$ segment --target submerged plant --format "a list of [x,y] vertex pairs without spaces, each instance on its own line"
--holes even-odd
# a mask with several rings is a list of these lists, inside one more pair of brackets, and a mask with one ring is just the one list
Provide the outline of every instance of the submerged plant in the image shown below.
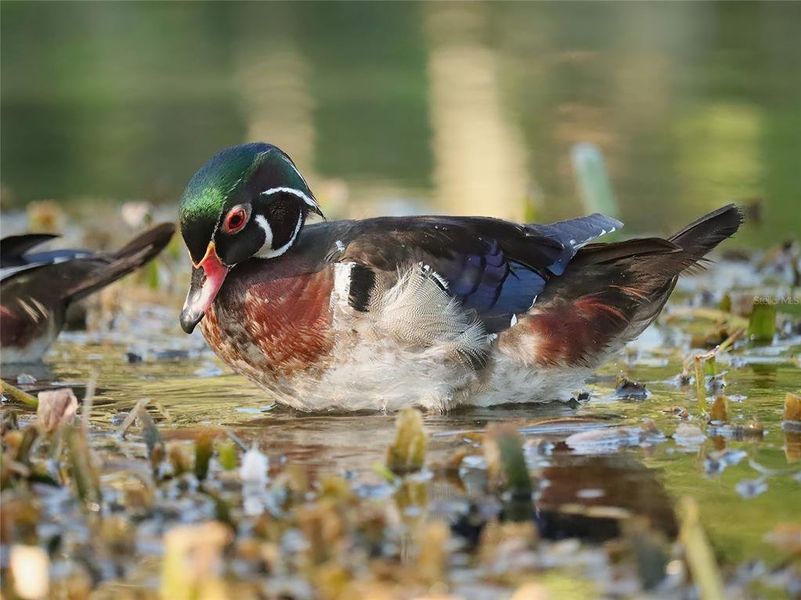
[[11,384],[4,380],[0,380],[0,393],[11,400],[19,403],[34,409],[38,408],[38,399]]
[[202,432],[195,441],[195,452],[194,473],[198,480],[202,481],[207,477],[209,466],[213,452],[214,433],[210,432]]
[[82,506],[92,512],[96,512],[100,510],[101,494],[99,473],[93,459],[89,441],[82,427],[72,425],[65,428],[65,436],[69,459],[71,478],[78,497],[82,502]]
[[776,326],[777,308],[775,303],[764,301],[755,301],[753,307],[749,320],[748,331],[749,338],[753,341],[759,343],[769,343],[772,341],[776,331]]
[[237,459],[237,445],[233,440],[227,439],[220,442],[217,449],[220,466],[227,471],[232,471],[236,469]]
[[705,600],[724,600],[725,596],[723,583],[720,571],[709,543],[700,521],[700,512],[697,502],[689,497],[684,497],[681,501],[679,507],[679,513],[681,520],[680,539],[682,543],[687,564],[695,582],[699,589],[701,598]]
[[783,417],[784,422],[794,422],[801,423],[801,394],[787,392],[785,399]]
[[412,408],[406,408],[399,412],[396,421],[396,434],[394,442],[388,447],[386,463],[389,470],[398,475],[419,471],[424,465],[427,442],[427,437],[423,428],[422,414],[417,410]]

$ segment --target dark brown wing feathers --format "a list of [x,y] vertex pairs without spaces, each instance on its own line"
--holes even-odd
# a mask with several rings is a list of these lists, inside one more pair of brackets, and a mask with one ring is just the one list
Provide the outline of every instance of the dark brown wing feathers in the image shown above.
[[132,240],[109,258],[105,264],[100,263],[82,278],[78,279],[74,286],[64,292],[64,296],[72,301],[80,299],[109,284],[148,262],[162,251],[169,242],[175,230],[175,226],[171,223],[162,223],[151,228]]

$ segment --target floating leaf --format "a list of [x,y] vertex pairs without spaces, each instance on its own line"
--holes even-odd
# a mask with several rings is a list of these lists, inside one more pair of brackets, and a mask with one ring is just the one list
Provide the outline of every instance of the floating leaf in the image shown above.
[[697,448],[706,441],[706,437],[698,426],[682,422],[678,426],[673,436],[674,441],[681,446],[692,449]]
[[707,475],[718,475],[723,472],[726,468],[737,464],[748,455],[743,449],[730,449],[710,453],[704,460],[704,469]]
[[632,400],[643,400],[647,398],[649,394],[644,383],[633,380],[621,375],[617,378],[615,394],[618,398]]

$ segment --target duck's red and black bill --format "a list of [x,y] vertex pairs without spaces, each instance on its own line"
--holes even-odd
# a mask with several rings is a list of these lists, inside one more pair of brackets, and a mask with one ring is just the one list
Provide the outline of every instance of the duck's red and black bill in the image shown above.
[[227,275],[229,268],[222,263],[216,252],[215,244],[211,242],[204,257],[198,264],[194,265],[190,286],[180,317],[180,323],[183,330],[187,333],[191,333],[211,306],[215,299]]

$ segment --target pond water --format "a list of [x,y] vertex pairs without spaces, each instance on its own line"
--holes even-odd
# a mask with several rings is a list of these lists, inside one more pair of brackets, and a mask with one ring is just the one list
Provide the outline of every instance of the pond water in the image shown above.
[[739,240],[766,243],[801,231],[797,150],[801,145],[801,39],[797,34],[800,3],[371,3],[9,3],[2,5],[2,107],[1,166],[4,208],[19,207],[32,200],[55,198],[67,205],[145,198],[173,205],[191,174],[219,148],[252,140],[272,141],[289,152],[308,179],[329,217],[415,211],[430,211],[553,220],[583,213],[572,172],[571,147],[589,141],[602,149],[628,231],[672,232],[705,212],[733,200],[765,198],[761,226],[744,229]]

